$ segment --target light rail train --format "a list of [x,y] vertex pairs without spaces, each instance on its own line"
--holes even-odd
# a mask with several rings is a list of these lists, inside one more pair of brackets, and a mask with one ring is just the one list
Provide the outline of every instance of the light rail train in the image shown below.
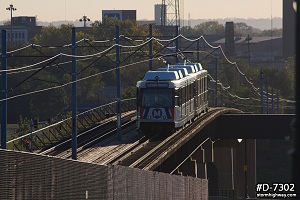
[[147,71],[142,81],[137,81],[137,130],[145,134],[158,133],[160,132],[167,133],[173,132],[178,129],[184,126],[202,113],[208,111],[207,88],[207,70],[203,69],[200,63],[187,63],[183,64],[177,64],[164,68],[160,68],[155,71]]

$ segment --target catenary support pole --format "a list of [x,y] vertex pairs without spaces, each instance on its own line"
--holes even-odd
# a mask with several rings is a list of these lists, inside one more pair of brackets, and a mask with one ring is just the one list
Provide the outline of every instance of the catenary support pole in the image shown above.
[[117,136],[118,140],[122,140],[121,129],[121,102],[120,85],[121,84],[120,77],[120,54],[119,37],[120,33],[119,30],[119,26],[116,26],[116,47],[115,45],[116,51],[116,66],[117,84],[117,109],[116,107],[117,113]]
[[76,35],[75,28],[72,28],[72,56],[73,54],[72,61],[72,159],[76,160],[77,158],[77,92],[76,88],[77,84],[76,82],[77,77],[76,66]]
[[271,99],[272,107],[272,114],[274,114],[274,92],[273,94],[274,90],[273,85],[272,86],[272,91],[271,89],[272,97],[272,101]]
[[276,101],[277,105],[277,114],[281,113],[280,112],[279,103],[279,92],[277,90],[277,103]]
[[179,28],[180,27],[176,26],[176,38],[177,36],[176,41],[176,63],[180,62],[179,61],[178,55],[179,53],[179,36],[178,38],[179,34]]
[[215,107],[218,107],[218,59],[216,56],[215,60],[216,58],[216,65],[215,74],[216,72],[215,77],[216,79],[215,82],[216,80],[215,85],[215,96],[216,94],[215,99]]
[[6,34],[6,30],[2,30],[2,74],[1,72],[2,85],[1,94],[2,92],[1,111],[1,147],[2,149],[6,149],[6,140],[7,134],[6,136],[7,124],[7,71],[6,73],[7,65],[7,47]]
[[153,55],[153,41],[152,39],[153,35],[152,24],[150,24],[149,27],[149,40],[150,38],[149,45],[149,70],[152,70],[152,66],[153,62],[152,63]]
[[269,96],[268,85],[268,81],[267,79],[265,84],[266,94],[266,114],[269,114]]
[[200,60],[200,39],[198,39],[197,42],[197,61],[199,64]]
[[263,95],[264,97],[263,92],[263,71],[261,67],[260,74],[260,94],[261,108],[261,114],[265,113],[264,112],[264,100]]

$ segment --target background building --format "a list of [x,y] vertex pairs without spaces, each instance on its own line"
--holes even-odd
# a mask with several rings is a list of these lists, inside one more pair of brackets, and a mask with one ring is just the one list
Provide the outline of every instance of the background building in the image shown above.
[[[166,5],[158,4],[156,4],[154,8],[155,24],[158,25],[163,25],[163,22],[166,22],[166,14],[165,16],[166,10]],[[162,15],[163,17],[163,18],[161,17]]]
[[127,19],[136,21],[136,10],[102,10],[102,22],[104,22],[105,18],[110,17],[108,18],[113,18],[118,19],[123,21],[127,20]]
[[[12,17],[12,27],[9,25],[0,26],[1,30],[6,30],[7,32],[7,40],[10,41],[15,44],[22,43],[27,43],[31,39],[37,34],[41,33],[41,31],[42,27],[36,25],[36,17],[23,16],[19,16],[17,17]],[[11,36],[12,34],[12,40],[10,40]]]
[[283,0],[283,57],[285,58],[290,57],[295,55],[295,32],[296,34],[295,23],[296,15],[294,10],[293,7],[293,0]]
[[[248,38],[246,37],[235,37],[234,40],[234,54],[231,56],[236,56],[234,57],[244,59],[246,60],[250,60],[249,62],[258,64],[259,63],[268,63],[273,62],[271,63],[276,64],[278,62],[280,63],[282,60],[283,51],[282,46],[282,37],[261,36],[257,37],[251,37],[251,38],[248,43]],[[216,46],[221,45],[224,50],[225,48],[225,38],[221,38],[223,39],[218,40],[213,43],[215,47]]]

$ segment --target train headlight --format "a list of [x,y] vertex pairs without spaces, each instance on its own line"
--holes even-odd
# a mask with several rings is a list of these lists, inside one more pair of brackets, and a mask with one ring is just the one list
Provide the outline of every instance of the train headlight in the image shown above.
[[147,116],[147,119],[151,119],[151,116]]

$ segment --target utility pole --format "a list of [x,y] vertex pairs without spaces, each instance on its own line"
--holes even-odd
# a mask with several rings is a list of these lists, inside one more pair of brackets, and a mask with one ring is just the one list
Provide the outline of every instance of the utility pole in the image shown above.
[[265,84],[266,92],[266,114],[269,114],[269,96],[268,85],[268,81],[267,79]]
[[149,40],[150,38],[149,45],[149,70],[153,70],[152,69],[153,60],[152,62],[153,56],[153,33],[152,24],[150,24],[149,27]]
[[219,106],[218,105],[218,96],[217,98],[218,94],[217,91],[218,93],[218,87],[217,89],[218,85],[218,68],[217,70],[218,66],[218,59],[216,56],[215,60],[216,58],[216,65],[215,74],[216,72],[215,77],[215,96],[216,94],[215,99],[215,107]]
[[122,140],[121,125],[121,94],[120,83],[121,85],[120,76],[120,44],[119,46],[120,40],[119,42],[120,34],[120,30],[118,25],[116,25],[116,47],[115,45],[116,53],[116,66],[117,84],[117,109],[116,107],[117,115],[117,137],[120,142]]
[[248,46],[248,64],[250,67],[250,40],[252,40],[252,37],[248,34],[247,38],[246,38]]
[[10,4],[9,7],[6,8],[7,11],[8,9],[11,13],[11,18],[10,29],[11,27],[10,34],[10,42],[12,45],[12,12],[17,10],[18,9],[12,6],[14,5]]
[[6,149],[7,127],[7,74],[6,69],[7,71],[7,51],[6,34],[6,30],[3,30],[1,31],[2,35],[2,49],[1,64],[2,66],[1,79],[2,84],[1,89],[1,118],[1,147],[2,149]]
[[261,104],[261,114],[265,113],[264,112],[264,105],[263,90],[263,71],[261,67],[260,74],[260,90]]
[[72,28],[72,71],[72,158],[73,160],[77,160],[77,80],[76,61],[76,33],[75,28]]

